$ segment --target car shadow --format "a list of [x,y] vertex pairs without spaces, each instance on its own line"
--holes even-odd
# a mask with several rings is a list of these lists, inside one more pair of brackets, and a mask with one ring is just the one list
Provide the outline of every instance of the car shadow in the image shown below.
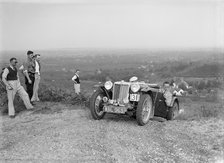
[[[126,121],[132,122],[136,122],[137,124],[137,122],[136,118],[126,115],[115,114],[107,113],[104,118],[104,120],[111,121],[116,121],[114,122],[123,121],[128,122]],[[161,117],[154,116],[151,120],[150,118],[150,121],[165,122],[167,121],[167,120]]]
[[111,121],[116,121],[114,122],[122,121],[126,121],[135,122],[136,120],[136,119],[127,115],[123,115],[110,113],[107,113],[104,118],[104,120]]

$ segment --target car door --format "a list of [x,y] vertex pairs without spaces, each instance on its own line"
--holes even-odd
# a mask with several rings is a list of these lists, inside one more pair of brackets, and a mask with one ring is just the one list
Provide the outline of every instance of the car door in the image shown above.
[[155,94],[154,98],[155,96],[154,103],[155,105],[154,116],[164,117],[165,118],[167,114],[168,109],[166,103],[165,104],[165,99],[163,95],[163,93],[159,92],[157,93],[155,93]]

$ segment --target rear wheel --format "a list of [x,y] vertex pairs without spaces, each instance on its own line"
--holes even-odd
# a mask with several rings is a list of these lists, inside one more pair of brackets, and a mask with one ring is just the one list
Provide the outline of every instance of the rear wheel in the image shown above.
[[137,123],[141,126],[142,126],[148,123],[149,119],[152,118],[153,118],[154,114],[153,116],[153,111],[152,100],[151,96],[147,94],[143,94],[142,96],[141,94],[140,100],[137,107],[136,115]]
[[173,106],[169,108],[169,111],[167,116],[167,120],[174,120],[177,116],[179,112],[179,105],[177,101],[174,101],[174,102]]
[[103,118],[105,114],[105,112],[103,110],[103,97],[105,96],[103,91],[99,90],[97,90],[97,92],[96,90],[92,96],[91,95],[90,104],[90,108],[92,116],[95,120],[99,120]]

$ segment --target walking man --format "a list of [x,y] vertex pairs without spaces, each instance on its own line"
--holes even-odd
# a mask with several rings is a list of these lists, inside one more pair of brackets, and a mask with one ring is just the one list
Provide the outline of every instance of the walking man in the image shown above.
[[15,116],[15,111],[13,102],[14,100],[15,95],[18,91],[20,97],[21,97],[27,109],[33,109],[33,107],[30,101],[29,97],[27,93],[21,85],[20,82],[18,74],[17,67],[16,69],[17,59],[15,58],[11,58],[10,61],[9,67],[5,68],[4,71],[2,75],[2,80],[6,86],[8,101],[8,114],[10,118],[14,118]]
[[33,51],[27,51],[27,61],[24,65],[24,71],[23,71],[25,75],[25,81],[26,89],[30,99],[32,98],[33,94],[33,89],[35,78],[35,64],[33,58]]
[[75,92],[78,96],[80,93],[80,82],[79,75],[80,71],[77,69],[75,74],[72,79],[74,82],[74,86]]
[[40,101],[38,96],[38,92],[40,80],[41,79],[40,74],[41,65],[40,64],[40,54],[36,54],[34,57],[35,69],[35,79],[33,89],[33,95],[31,99],[31,102],[38,101]]

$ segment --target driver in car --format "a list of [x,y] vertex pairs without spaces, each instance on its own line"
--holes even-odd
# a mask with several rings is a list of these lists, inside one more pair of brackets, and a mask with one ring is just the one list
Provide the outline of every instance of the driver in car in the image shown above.
[[165,101],[168,107],[169,105],[171,108],[172,105],[172,101],[173,97],[174,89],[171,87],[169,82],[165,81],[163,84],[163,88],[162,88],[164,93],[164,97],[166,100]]

